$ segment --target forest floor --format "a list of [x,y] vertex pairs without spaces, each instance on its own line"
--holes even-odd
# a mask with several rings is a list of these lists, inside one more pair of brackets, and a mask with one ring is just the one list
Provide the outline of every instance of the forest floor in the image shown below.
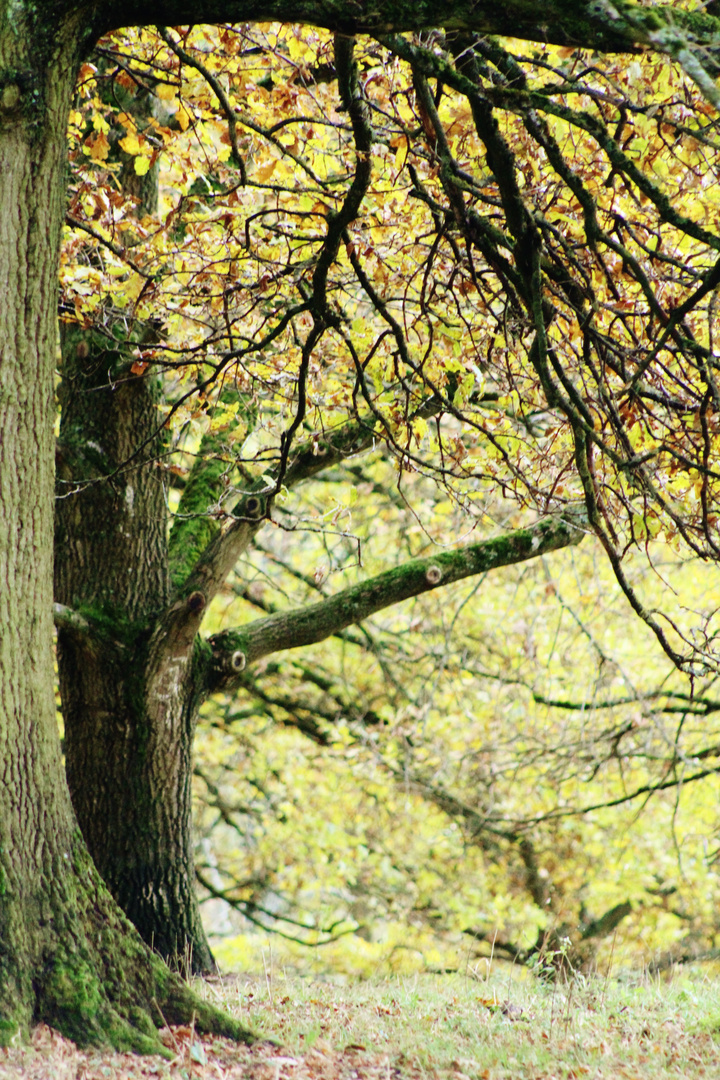
[[720,981],[679,972],[670,981],[578,979],[566,984],[546,985],[529,978],[501,977],[480,980],[458,976],[421,976],[347,985],[280,976],[262,979],[228,976],[195,984],[207,997],[231,1011],[256,1031],[261,1041],[248,1049],[218,1038],[202,1038],[190,1027],[165,1030],[161,1037],[173,1055],[173,1060],[79,1049],[45,1026],[36,1027],[31,1045],[0,1050],[0,1080],[299,1080],[577,1080],[637,1080],[720,1076]]

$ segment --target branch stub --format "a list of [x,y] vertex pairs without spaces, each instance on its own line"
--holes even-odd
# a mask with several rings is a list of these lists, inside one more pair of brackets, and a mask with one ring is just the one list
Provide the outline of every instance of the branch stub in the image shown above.
[[202,612],[206,605],[206,596],[200,591],[195,591],[191,593],[186,602],[188,608],[191,612],[198,613]]
[[15,82],[10,82],[5,85],[0,96],[0,106],[4,112],[10,112],[16,109],[20,101],[21,95],[20,87]]
[[259,519],[264,514],[265,508],[264,500],[258,496],[252,495],[245,500],[244,510],[247,517],[251,519]]

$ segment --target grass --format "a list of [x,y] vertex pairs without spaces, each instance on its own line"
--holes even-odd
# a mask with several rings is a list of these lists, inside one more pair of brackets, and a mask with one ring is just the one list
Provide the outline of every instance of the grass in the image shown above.
[[695,1078],[720,1075],[720,981],[681,973],[669,981],[622,982],[580,978],[568,984],[546,985],[530,978],[500,976],[481,981],[457,976],[420,976],[345,986],[268,974],[262,979],[233,976],[197,983],[202,992],[237,1015],[259,1033],[263,1041],[249,1049],[218,1039],[200,1039],[190,1027],[164,1032],[164,1039],[175,1053],[175,1061],[79,1050],[45,1027],[36,1029],[31,1046],[0,1050],[0,1079],[11,1080],[136,1080],[150,1076],[182,1080],[276,1080],[476,1080],[594,1080]]

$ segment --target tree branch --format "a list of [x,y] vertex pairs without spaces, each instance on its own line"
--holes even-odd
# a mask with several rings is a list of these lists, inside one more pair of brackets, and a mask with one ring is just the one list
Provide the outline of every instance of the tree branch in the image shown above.
[[239,674],[245,666],[271,653],[319,642],[352,624],[360,622],[379,610],[436,588],[502,566],[524,561],[546,552],[579,543],[585,534],[580,520],[547,517],[534,526],[428,558],[413,560],[345,590],[315,605],[257,620],[242,628],[221,632],[210,639],[214,659],[211,690],[229,688],[237,684]]
[[632,905],[628,900],[617,904],[598,918],[590,921],[583,926],[581,936],[583,941],[593,938],[604,938],[610,935],[616,928],[633,910]]
[[[202,611],[218,591],[269,515],[277,485],[270,487],[264,478],[250,483],[247,491],[229,511],[218,510],[215,526],[206,532],[211,538],[184,579],[178,569],[183,560],[179,552],[173,571],[177,598],[175,610],[182,609],[188,598],[198,593],[203,597]],[[299,445],[290,458],[282,481],[284,488],[290,488],[372,447],[380,437],[377,433],[375,419],[369,415],[352,419]],[[436,396],[419,404],[414,416],[428,418],[442,411],[448,404]],[[221,493],[216,482],[214,498],[211,485],[204,490],[205,508],[218,501]],[[494,400],[497,395],[491,390],[477,400]],[[265,477],[277,476],[277,470],[267,469]],[[201,504],[197,501],[193,509],[196,513]],[[176,541],[171,535],[171,553]],[[198,608],[198,620],[202,614]]]
[[[266,932],[271,932],[287,940],[309,947],[317,947],[334,942],[349,934],[355,933],[362,927],[357,924],[350,925],[339,931],[335,928],[344,924],[347,920],[339,920],[327,928],[303,922],[290,916],[271,911],[251,899],[239,899],[234,893],[246,886],[244,882],[226,889],[220,889],[213,886],[207,875],[203,874],[202,869],[198,867],[196,871],[196,878],[212,898],[221,900],[241,913],[246,919]],[[277,927],[280,922],[295,926],[309,934],[317,936],[319,940],[311,941],[282,931]],[[260,915],[272,922],[270,926],[258,917]]]
[[[347,34],[402,32],[439,27],[598,50],[604,52],[640,52],[648,48],[677,56],[680,48],[688,48],[705,70],[702,47],[717,47],[720,37],[720,20],[699,11],[687,12],[671,4],[644,6],[632,0],[547,0],[542,6],[520,0],[436,0],[420,0],[410,5],[401,5],[392,0],[379,0],[371,5],[335,0],[202,0],[161,0],[152,8],[152,20],[172,26],[197,23],[273,21],[310,24]],[[148,6],[140,0],[120,5],[106,1],[93,7],[93,23],[96,34],[131,25],[148,25]]]
[[[265,478],[250,484],[247,493],[228,511],[223,512],[219,517],[224,520],[224,527],[215,530],[211,539],[179,589],[185,597],[195,591],[202,591],[207,603],[213,597],[265,521],[271,508],[274,491]],[[375,438],[373,421],[352,420],[319,438],[314,438],[300,445],[291,457],[283,478],[283,485],[289,488],[344,460],[348,456],[361,452],[371,446]],[[212,501],[212,492],[209,488],[205,495],[207,507]],[[273,470],[267,470],[266,475],[273,476]],[[216,486],[214,490],[217,498],[220,494]]]
[[53,606],[53,615],[55,626],[63,629],[69,632],[84,636],[90,633],[92,629],[91,625],[85,617],[73,609],[65,605],[56,602]]

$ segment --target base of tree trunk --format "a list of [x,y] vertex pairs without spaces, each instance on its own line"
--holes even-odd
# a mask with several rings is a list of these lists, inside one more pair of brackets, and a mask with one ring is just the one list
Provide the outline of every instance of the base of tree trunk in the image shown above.
[[0,1046],[27,1036],[32,1025],[43,1021],[81,1046],[92,1045],[123,1051],[170,1054],[157,1035],[157,1029],[170,1024],[193,1023],[198,1031],[221,1035],[246,1043],[256,1041],[253,1033],[227,1014],[200,999],[184,981],[151,952],[109,895],[79,839],[75,845],[70,866],[52,879],[31,927],[12,896],[0,896],[0,921],[10,933],[3,933],[0,954]]

